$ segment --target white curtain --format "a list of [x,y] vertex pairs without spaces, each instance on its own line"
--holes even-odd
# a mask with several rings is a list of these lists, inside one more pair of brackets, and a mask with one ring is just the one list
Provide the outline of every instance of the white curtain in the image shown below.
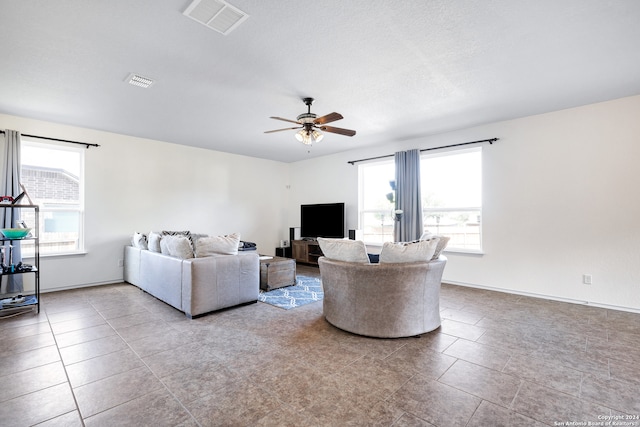
[[[21,193],[20,180],[20,169],[21,165],[20,150],[20,133],[12,130],[5,130],[3,145],[0,150],[1,162],[2,169],[0,175],[0,195],[15,197]],[[0,209],[1,228],[16,228],[16,222],[20,219],[20,209],[15,209]],[[6,289],[2,288],[5,284],[0,282],[1,291],[7,293],[17,293],[22,292],[23,288],[22,283],[22,275],[8,275],[6,281]],[[5,265],[9,265],[10,244],[14,247],[12,248],[13,264],[16,265],[21,261],[21,250],[19,241],[14,241],[10,242],[4,242],[5,254],[6,254]]]
[[420,151],[416,149],[395,153],[396,193],[396,210],[403,210],[401,218],[394,223],[394,240],[397,242],[405,242],[419,239],[423,232],[423,223],[421,201],[420,178]]

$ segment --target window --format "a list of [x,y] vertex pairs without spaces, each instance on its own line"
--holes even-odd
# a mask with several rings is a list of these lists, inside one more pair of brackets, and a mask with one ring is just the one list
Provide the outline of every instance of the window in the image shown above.
[[363,164],[359,165],[359,221],[364,241],[369,244],[381,244],[393,241],[394,222],[392,216],[394,207],[388,196],[392,194],[391,182],[395,181],[395,169],[393,160]]
[[[425,231],[450,237],[447,250],[477,252],[482,250],[481,228],[482,172],[482,155],[481,148],[476,148],[436,154],[423,154],[421,158],[421,181],[423,220]],[[359,165],[360,224],[365,242],[369,244],[381,244],[386,241],[393,241],[393,225],[392,212],[395,206],[389,201],[393,199],[393,190],[390,183],[395,179],[395,169],[393,159]]]
[[[83,235],[84,211],[84,184],[83,180],[84,170],[84,148],[79,148],[32,141],[22,136],[21,155],[21,181],[33,203],[40,206],[39,231],[41,255],[46,255],[76,253],[84,250]],[[34,226],[35,220],[32,213],[25,210],[21,215],[27,226]],[[24,257],[33,256],[34,246],[25,240],[22,247]]]
[[471,251],[481,251],[481,210],[482,190],[481,149],[466,150],[450,152],[438,155],[422,156],[421,161],[421,184],[424,230],[450,237],[448,249]]

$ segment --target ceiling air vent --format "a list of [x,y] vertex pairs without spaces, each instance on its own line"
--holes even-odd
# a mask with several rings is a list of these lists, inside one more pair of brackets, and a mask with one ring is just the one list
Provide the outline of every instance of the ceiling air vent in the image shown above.
[[197,21],[222,34],[227,35],[249,16],[247,14],[223,1],[215,0],[194,0],[187,8],[183,14],[188,17]]
[[134,73],[130,73],[125,80],[128,83],[132,85],[144,88],[148,88],[154,84],[154,82],[151,78],[145,77],[142,76]]

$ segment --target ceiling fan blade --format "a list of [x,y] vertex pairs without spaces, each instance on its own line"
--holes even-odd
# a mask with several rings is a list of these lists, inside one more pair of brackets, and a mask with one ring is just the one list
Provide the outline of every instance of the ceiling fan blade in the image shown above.
[[300,126],[298,127],[293,127],[280,129],[274,130],[266,131],[263,133],[273,133],[277,132],[290,130],[301,129],[302,127]]
[[334,127],[328,126],[321,126],[320,129],[327,132],[334,133],[346,136],[353,136],[356,134],[356,130],[352,130]]
[[269,118],[274,119],[284,121],[292,123],[300,124],[300,122],[292,120],[279,117],[276,117],[272,116]]
[[317,125],[321,125],[335,121],[342,119],[343,119],[343,116],[338,113],[334,112],[318,118],[317,118],[312,122]]

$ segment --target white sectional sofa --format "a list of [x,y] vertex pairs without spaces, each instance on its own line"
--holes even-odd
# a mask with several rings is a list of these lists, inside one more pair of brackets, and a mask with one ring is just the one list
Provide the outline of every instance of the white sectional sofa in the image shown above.
[[190,318],[228,307],[256,302],[259,294],[259,255],[255,252],[239,252],[235,254],[212,254],[202,257],[184,259],[145,249],[126,245],[124,252],[124,280],[136,286],[184,313]]

